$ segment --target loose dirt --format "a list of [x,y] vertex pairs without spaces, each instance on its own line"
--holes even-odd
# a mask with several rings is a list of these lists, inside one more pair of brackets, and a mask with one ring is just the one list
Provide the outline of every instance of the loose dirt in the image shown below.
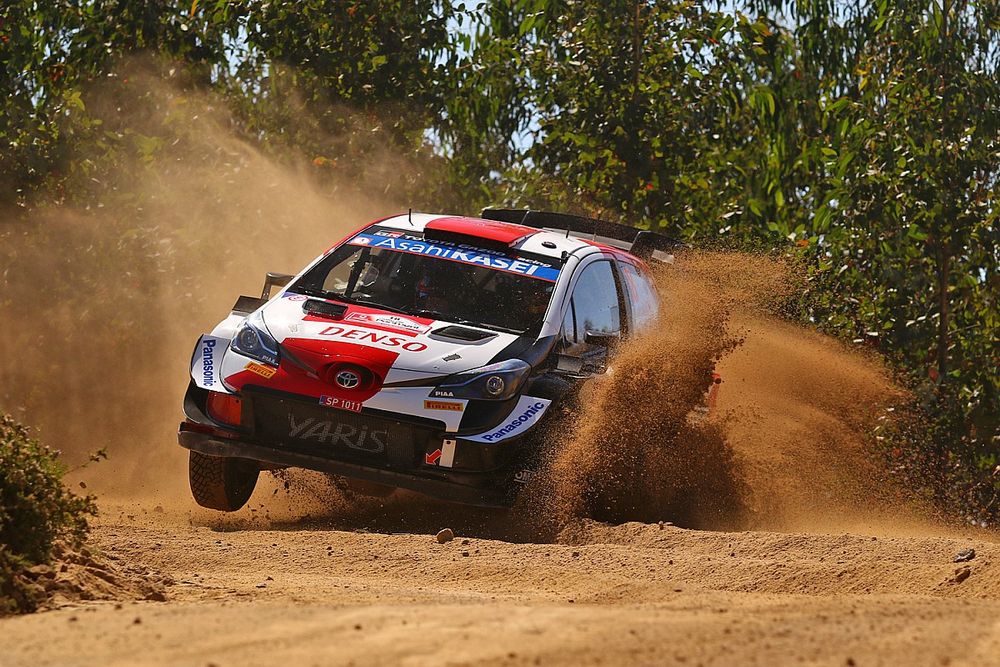
[[[471,664],[784,664],[873,665],[878,664],[971,665],[994,664],[1000,648],[998,546],[975,538],[912,538],[743,532],[706,532],[632,522],[614,527],[583,522],[564,531],[557,544],[521,544],[482,538],[459,530],[455,540],[440,545],[432,534],[342,531],[328,521],[302,520],[292,526],[266,523],[234,525],[197,511],[154,513],[147,506],[106,506],[93,540],[103,553],[150,568],[168,581],[166,602],[135,601],[78,603],[53,611],[0,621],[0,665],[76,665]],[[954,553],[971,546],[978,553],[970,563],[952,564]]]

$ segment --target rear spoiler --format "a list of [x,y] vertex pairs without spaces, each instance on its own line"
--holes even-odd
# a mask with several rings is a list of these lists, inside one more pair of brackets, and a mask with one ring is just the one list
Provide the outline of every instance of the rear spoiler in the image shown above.
[[482,211],[482,218],[553,231],[564,231],[578,237],[589,237],[594,240],[623,249],[638,257],[645,259],[653,258],[654,251],[668,253],[685,245],[681,242],[661,234],[647,230],[642,230],[623,224],[569,214],[525,209],[501,209],[487,208]]

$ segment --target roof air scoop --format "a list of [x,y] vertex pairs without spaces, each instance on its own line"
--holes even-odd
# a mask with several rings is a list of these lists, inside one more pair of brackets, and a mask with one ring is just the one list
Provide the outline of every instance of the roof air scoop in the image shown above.
[[539,230],[530,227],[504,222],[457,217],[433,219],[425,225],[424,234],[425,239],[457,244],[465,244],[480,248],[502,252],[506,252]]

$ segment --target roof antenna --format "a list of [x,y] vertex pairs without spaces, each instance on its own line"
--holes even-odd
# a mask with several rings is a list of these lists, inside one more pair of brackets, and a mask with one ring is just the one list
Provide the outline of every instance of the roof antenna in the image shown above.
[[531,209],[525,209],[524,213],[521,220],[519,224],[523,225],[524,224],[531,213]]
[[408,208],[408,221],[411,226],[415,226],[414,225],[412,221],[412,208]]

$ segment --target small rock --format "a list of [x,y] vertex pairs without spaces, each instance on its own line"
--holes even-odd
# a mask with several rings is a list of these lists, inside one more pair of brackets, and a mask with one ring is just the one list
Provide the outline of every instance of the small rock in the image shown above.
[[133,624],[137,625],[142,623],[142,621],[140,617],[135,617]]
[[163,591],[154,590],[145,596],[145,600],[150,601],[164,602],[167,601],[167,598]]
[[161,514],[165,512],[165,511],[162,505],[158,505],[154,507],[153,512],[156,513]]
[[272,581],[274,580],[273,577],[269,576],[267,576],[265,581]]
[[969,548],[958,552],[953,558],[953,562],[957,563],[962,562],[967,562],[973,560],[977,554],[973,548]]
[[47,565],[41,564],[32,567],[27,570],[28,575],[33,578],[53,578],[55,575],[55,571]]
[[572,553],[572,557],[575,558],[576,558],[580,557],[580,553],[577,551],[573,551]]
[[948,581],[949,583],[954,584],[959,584],[968,579],[971,574],[971,569],[968,567],[964,567],[956,569],[955,573]]
[[463,551],[462,554],[463,557],[469,557],[469,552],[467,551]]
[[267,587],[267,584],[265,583],[260,583],[256,585],[256,588],[261,589],[263,589]]
[[449,528],[445,528],[436,533],[436,539],[439,544],[444,544],[451,541],[456,537],[453,530]]
[[461,542],[462,545],[468,545],[470,544],[470,540],[468,539],[463,539]]
[[87,489],[87,486],[85,482],[81,480],[78,484],[79,484],[79,487],[83,489]]

